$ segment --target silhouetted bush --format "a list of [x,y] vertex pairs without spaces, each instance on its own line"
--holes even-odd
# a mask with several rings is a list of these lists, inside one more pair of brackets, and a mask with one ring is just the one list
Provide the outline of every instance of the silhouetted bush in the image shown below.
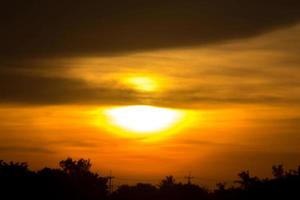
[[46,168],[36,172],[29,170],[27,163],[17,163],[0,161],[0,199],[9,200],[21,199],[36,200],[103,200],[107,199],[112,200],[241,200],[272,199],[295,200],[300,199],[300,166],[295,170],[285,170],[282,165],[276,165],[272,167],[272,173],[274,177],[270,179],[261,179],[251,176],[249,171],[243,171],[238,174],[239,180],[236,181],[237,185],[233,185],[228,187],[226,183],[218,183],[216,189],[212,191],[198,185],[189,183],[185,184],[175,181],[174,176],[168,176],[163,179],[158,186],[145,183],[138,183],[135,185],[122,185],[115,190],[112,194],[108,194],[107,178],[99,176],[99,175],[90,171],[91,165],[90,160],[81,159],[77,160],[69,158],[59,162],[60,168],[56,169]]
[[26,163],[6,163],[2,161],[0,163],[0,187],[2,199],[10,199],[47,200],[72,200],[84,200],[107,199],[107,179],[89,171],[91,164],[89,160],[81,159],[77,161],[74,161],[70,158],[60,162],[61,169],[55,169],[45,168],[37,172],[29,171]]

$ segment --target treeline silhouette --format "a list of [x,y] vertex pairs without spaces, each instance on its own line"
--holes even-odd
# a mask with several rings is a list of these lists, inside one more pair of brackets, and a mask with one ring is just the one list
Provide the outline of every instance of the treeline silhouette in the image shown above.
[[108,187],[108,178],[90,171],[91,165],[90,160],[81,159],[75,160],[68,158],[59,162],[60,168],[55,169],[47,168],[37,171],[33,171],[29,170],[27,163],[9,162],[0,161],[0,199],[49,200],[232,200],[277,199],[300,199],[300,166],[295,170],[285,170],[282,165],[277,165],[272,167],[273,178],[266,178],[262,179],[250,175],[249,171],[243,171],[238,174],[239,179],[237,180],[235,185],[227,186],[226,183],[218,183],[216,189],[210,190],[202,186],[190,183],[184,184],[180,182],[176,182],[173,176],[168,176],[163,179],[158,186],[146,183],[138,183],[135,185],[121,185],[113,192],[109,194]]

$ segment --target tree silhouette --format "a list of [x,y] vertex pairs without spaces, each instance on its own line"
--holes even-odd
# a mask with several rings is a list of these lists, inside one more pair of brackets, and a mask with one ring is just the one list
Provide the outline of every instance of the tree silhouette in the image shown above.
[[175,184],[175,180],[173,176],[166,176],[165,179],[162,180],[160,184],[160,188],[169,188],[174,186]]
[[91,163],[89,159],[88,160],[82,159],[77,160],[79,161],[74,160],[74,162],[72,158],[68,158],[65,160],[61,160],[59,164],[60,166],[66,173],[71,174],[82,173],[89,172],[89,171],[91,167]]
[[272,173],[275,178],[282,178],[284,175],[284,169],[283,165],[276,165],[272,166]]
[[90,160],[81,159],[77,161],[70,158],[67,159],[62,161],[59,164],[62,169],[55,169],[45,168],[36,172],[30,171],[26,163],[17,163],[0,161],[0,189],[2,197],[7,197],[2,199],[26,199],[35,200],[39,199],[52,200],[60,199],[65,200],[86,200],[107,199],[107,179],[89,171],[91,166]]
[[60,168],[55,169],[45,168],[38,171],[31,171],[26,163],[12,162],[7,163],[1,160],[0,163],[0,199],[19,200],[19,199],[40,200],[116,200],[242,200],[265,199],[277,199],[292,200],[300,199],[300,167],[295,170],[289,170],[285,171],[283,165],[274,165],[272,168],[273,178],[260,179],[254,176],[250,176],[250,171],[243,171],[238,174],[239,180],[237,181],[238,185],[226,187],[225,183],[218,183],[216,190],[210,191],[202,186],[194,184],[185,184],[175,181],[174,176],[167,176],[162,180],[158,186],[146,183],[138,183],[134,185],[120,185],[112,194],[108,195],[107,186],[107,178],[99,176],[98,174],[90,171],[92,165],[89,159],[85,159],[73,160],[72,158],[68,158],[59,162]]
[[250,174],[249,170],[245,171],[243,171],[238,174],[238,175],[240,179],[241,180],[235,181],[238,183],[244,188],[246,188],[246,189],[250,187],[259,182],[259,179],[256,177],[251,177]]
[[3,175],[7,174],[16,175],[16,176],[19,175],[24,174],[28,172],[28,167],[27,163],[23,162],[19,163],[19,162],[14,163],[14,162],[7,163],[2,160],[0,160],[0,174]]

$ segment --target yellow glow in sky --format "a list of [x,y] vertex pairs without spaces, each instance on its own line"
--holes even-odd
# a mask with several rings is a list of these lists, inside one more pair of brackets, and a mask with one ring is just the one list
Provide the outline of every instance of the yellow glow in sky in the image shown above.
[[127,84],[128,84],[135,89],[140,91],[151,92],[156,91],[158,88],[158,82],[153,78],[152,78],[145,76],[137,76],[135,77],[130,77],[127,79],[126,80]]
[[169,109],[156,107],[152,106],[142,105],[138,105],[134,106],[130,106],[110,109],[106,111],[107,116],[108,116],[113,124],[125,130],[140,133],[151,133],[164,130],[171,127],[173,125],[182,117],[182,113],[178,111]]

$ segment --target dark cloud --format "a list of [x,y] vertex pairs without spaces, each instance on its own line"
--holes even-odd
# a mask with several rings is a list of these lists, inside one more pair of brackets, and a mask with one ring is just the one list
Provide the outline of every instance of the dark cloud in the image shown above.
[[[31,104],[31,105],[66,104],[152,104],[176,107],[183,107],[197,103],[271,103],[290,102],[290,100],[277,95],[265,94],[266,86],[246,85],[234,86],[233,84],[207,85],[197,86],[187,91],[178,90],[169,92],[161,96],[144,94],[119,86],[115,87],[112,82],[104,85],[93,86],[79,79],[44,76],[49,72],[64,72],[64,65],[56,63],[52,56],[75,56],[108,55],[155,49],[176,47],[193,46],[222,42],[231,39],[249,37],[298,22],[300,18],[300,0],[276,0],[269,2],[254,0],[229,0],[225,1],[217,0],[202,1],[196,0],[181,1],[177,0],[151,1],[132,0],[126,1],[121,0],[111,1],[98,0],[84,1],[51,0],[37,1],[30,0],[26,1],[5,1],[1,3],[0,21],[0,103]],[[239,67],[231,70],[223,71],[212,69],[211,74],[230,77],[266,76],[261,70],[253,69],[243,69]],[[285,84],[281,80],[276,86],[273,82],[268,88],[286,87],[292,84],[299,85],[296,78],[292,79],[288,76]],[[99,68],[106,68],[102,64]]]
[[[101,85],[89,84],[83,80],[72,78],[50,77],[42,75],[19,71],[6,71],[1,73],[0,86],[0,103],[14,104],[41,105],[66,104],[82,104],[109,105],[150,104],[154,105],[172,107],[181,107],[185,108],[198,106],[205,107],[206,105],[241,104],[299,104],[299,98],[294,96],[288,97],[283,94],[282,95],[270,93],[271,94],[263,93],[271,88],[278,87],[276,83],[270,85],[236,84],[208,84],[201,86],[196,86],[190,89],[179,89],[172,91],[167,91],[160,95],[156,94],[139,92],[119,85],[112,82]],[[287,86],[291,85],[288,82]]]
[[38,147],[22,146],[0,146],[0,153],[8,153],[6,152],[12,153],[10,152],[19,153],[40,153],[44,154],[54,153],[54,151],[48,149],[43,147]]
[[259,162],[266,162],[271,161],[271,164],[278,163],[280,163],[285,160],[292,161],[297,161],[300,155],[300,153],[296,151],[286,151],[288,152],[280,151],[268,151],[254,150],[250,150],[240,149],[240,151],[231,151],[225,152],[226,156],[223,157],[230,158],[238,162],[248,160]]
[[133,91],[126,89],[115,89],[110,86],[102,86],[92,87],[83,81],[78,79],[50,77],[31,75],[27,73],[0,73],[1,77],[0,82],[0,103],[32,104],[40,105],[47,104],[65,104],[69,103],[80,104],[84,103],[97,104],[127,104],[134,101],[136,97]]
[[212,106],[223,105],[244,104],[254,104],[277,105],[299,105],[300,99],[298,96],[288,96],[271,93],[267,93],[268,90],[264,90],[264,85],[260,86],[263,88],[261,91],[259,86],[255,86],[250,84],[237,87],[233,84],[224,86],[220,85],[212,85],[207,84],[202,87],[196,86],[194,88],[185,90],[180,90],[169,92],[160,98],[152,98],[150,102],[155,105],[162,106],[184,108],[199,108],[203,109],[208,108]]
[[298,22],[300,18],[300,0],[275,0],[271,1],[251,0],[177,0],[151,1],[131,0],[127,1],[119,0],[111,1],[99,0],[81,1],[61,0],[57,1],[53,0],[35,1],[29,0],[27,1],[1,1],[0,21],[1,26],[0,37],[0,58],[52,56],[80,55],[125,53],[132,51],[174,47],[193,46],[224,41],[230,39],[235,39],[253,36],[277,28]]

